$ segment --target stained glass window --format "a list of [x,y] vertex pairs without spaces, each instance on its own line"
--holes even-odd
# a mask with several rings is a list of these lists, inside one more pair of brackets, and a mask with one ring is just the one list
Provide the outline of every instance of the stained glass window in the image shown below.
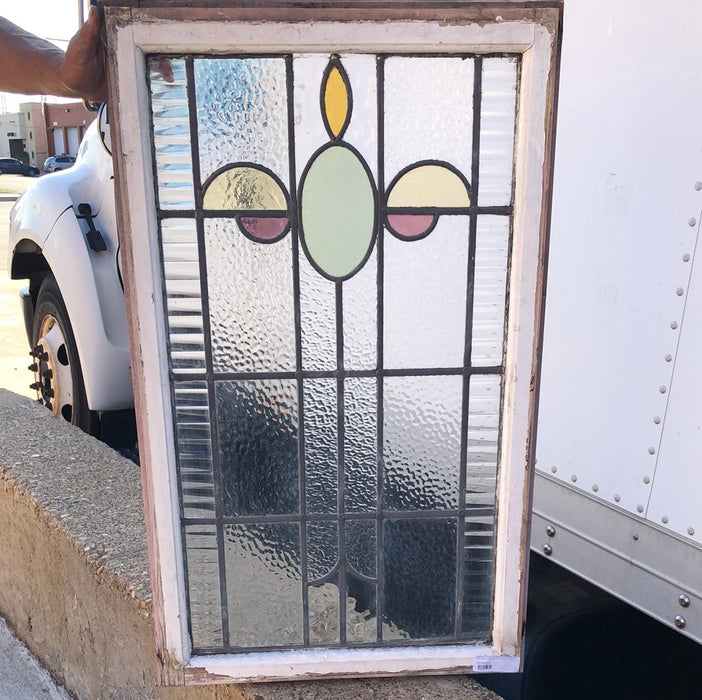
[[513,166],[520,59],[510,55],[326,54],[238,56],[152,55],[148,59],[159,234],[191,638],[195,653],[325,647],[431,645],[487,641],[492,631],[496,506],[513,202]]

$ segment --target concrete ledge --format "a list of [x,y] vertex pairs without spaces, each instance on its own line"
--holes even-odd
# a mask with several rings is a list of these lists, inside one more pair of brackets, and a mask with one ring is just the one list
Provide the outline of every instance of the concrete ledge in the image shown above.
[[498,696],[466,677],[370,679],[170,688],[156,688],[157,666],[151,610],[146,542],[138,467],[109,448],[62,421],[32,401],[0,389],[0,609],[0,613],[48,670],[77,698],[161,698],[171,700],[332,700],[350,698],[433,700],[460,698],[467,700],[499,700]]

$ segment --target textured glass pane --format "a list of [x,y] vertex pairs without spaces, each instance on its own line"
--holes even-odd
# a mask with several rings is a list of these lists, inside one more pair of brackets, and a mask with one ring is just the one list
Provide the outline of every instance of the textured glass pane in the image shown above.
[[383,525],[383,602],[383,615],[413,639],[441,637],[453,637],[455,632],[456,550],[457,527],[455,520],[441,519],[437,520],[402,520],[386,521]]
[[[187,85],[184,60],[153,57],[149,60],[154,149],[159,207],[163,209],[186,209],[194,207],[193,182],[187,95]],[[164,60],[168,60],[173,74],[173,82],[167,82],[163,77],[160,66]]]
[[377,506],[377,382],[374,378],[352,378],[344,381],[344,445],[345,505],[347,512],[366,512],[375,511]]
[[330,581],[314,586],[308,586],[308,612],[310,641],[312,644],[335,643],[340,643],[340,605],[338,581],[338,575],[334,575]]
[[477,229],[474,283],[473,322],[472,349],[471,361],[474,366],[498,366],[502,363],[506,307],[507,267],[509,247],[509,232],[510,222],[508,217],[483,216],[478,218]]
[[308,522],[307,529],[307,547],[308,581],[315,582],[330,575],[338,562],[338,524],[334,522]]
[[185,544],[187,563],[188,592],[190,604],[190,619],[192,635],[193,647],[205,647],[220,646],[222,642],[222,617],[220,599],[220,576],[216,529],[212,524],[185,527]]
[[424,160],[441,160],[451,163],[471,181],[473,88],[474,64],[472,59],[455,58],[391,57],[385,62],[384,135],[385,179],[386,187],[399,171],[413,163]]
[[306,486],[306,505],[308,513],[338,513],[338,466],[337,447],[338,443],[337,422],[337,385],[335,379],[305,380],[303,387],[305,468]]
[[284,646],[303,643],[302,590],[300,568],[300,538],[298,524],[285,524],[259,525],[226,525],[224,534],[230,645],[235,646]]
[[230,163],[249,162],[265,166],[277,174],[289,190],[288,140],[286,82],[285,60],[281,58],[253,58],[202,58],[194,61],[201,176],[203,182],[219,168]]
[[461,376],[429,376],[425,377],[394,377],[384,379],[384,445],[385,479],[383,499],[386,508],[396,510],[409,510],[455,508],[458,504],[458,478],[460,467],[462,381]]
[[466,491],[466,506],[472,507],[494,506],[495,497],[498,457],[498,445],[500,421],[500,397],[501,377],[496,375],[476,375],[470,379],[470,394],[468,414]]
[[207,219],[205,225],[209,302],[212,331],[213,363],[215,371],[290,370],[295,368],[295,347],[293,285],[290,236],[272,245],[264,245],[250,240],[240,233],[234,219]]
[[[377,641],[378,635],[377,630],[376,599],[375,584],[349,574],[346,581],[347,588],[346,635],[347,641],[354,642],[372,642]],[[394,632],[385,624],[386,631],[390,633]]]
[[298,500],[298,463],[297,386],[293,380],[222,381],[215,384],[217,428],[221,482],[222,506],[225,515],[256,515],[297,513],[299,509]]
[[346,548],[346,555],[348,563],[351,569],[362,576],[373,578],[376,574],[377,542],[375,521],[367,520],[347,520],[345,526]]
[[432,234],[423,239],[411,242],[401,241],[386,232],[384,254],[384,361],[387,368],[460,367],[464,364],[469,226],[467,216],[442,216]]
[[335,283],[323,277],[313,268],[304,255],[300,255],[300,302],[302,365],[304,370],[321,371],[329,371],[337,368],[336,325],[336,300]]
[[161,223],[162,254],[169,337],[169,349],[171,369],[176,373],[196,369],[205,370],[204,336],[203,325],[198,247],[195,221],[190,219],[163,219]]
[[494,545],[494,515],[472,516],[465,519],[465,529],[463,561],[464,568],[462,630],[463,636],[468,639],[483,640],[489,636],[492,624],[493,575]]
[[364,267],[354,276],[343,284],[343,320],[344,366],[350,370],[362,370],[375,369],[377,365],[377,251],[375,248]]
[[183,515],[187,518],[213,517],[215,509],[214,487],[208,394],[206,382],[181,382],[174,385],[175,424]]
[[513,152],[516,122],[517,59],[513,58],[483,58],[480,142],[480,173],[478,202],[479,206],[506,205],[511,204],[514,154]]

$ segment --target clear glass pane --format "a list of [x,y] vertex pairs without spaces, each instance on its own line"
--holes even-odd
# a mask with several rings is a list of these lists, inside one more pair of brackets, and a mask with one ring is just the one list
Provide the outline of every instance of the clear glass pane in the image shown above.
[[215,510],[214,483],[212,458],[210,417],[207,384],[203,382],[179,382],[174,385],[175,424],[183,517],[188,518],[198,518],[213,517]]
[[475,265],[471,363],[475,366],[498,366],[502,364],[505,323],[506,315],[507,267],[509,248],[509,235],[510,221],[508,217],[490,216],[480,216],[477,224]]
[[300,537],[298,524],[281,523],[261,525],[226,525],[224,537],[230,646],[248,647],[301,645],[303,638],[302,590],[300,567]]
[[215,383],[217,430],[223,514],[231,516],[244,515],[290,514],[299,512],[298,425],[297,386],[293,380],[253,380],[249,381],[223,381]]
[[194,647],[216,647],[222,645],[222,616],[220,598],[220,575],[216,528],[212,525],[185,526],[185,543],[187,562],[187,573],[192,641]]
[[250,240],[241,234],[234,219],[207,219],[205,225],[208,285],[212,340],[213,364],[215,371],[240,371],[291,370],[295,368],[295,337],[291,240],[290,236],[272,245],[264,245]]
[[249,162],[265,166],[277,174],[289,189],[286,64],[284,58],[252,58],[211,58],[195,59],[194,66],[201,176],[202,183],[219,168],[232,163]]
[[398,172],[413,163],[425,160],[439,160],[451,163],[471,181],[474,63],[472,59],[424,57],[390,57],[385,61],[384,125],[384,151],[386,188]]
[[313,514],[338,512],[338,472],[337,389],[336,379],[308,379],[303,384],[304,426],[305,467],[305,490],[307,512]]
[[480,140],[480,173],[478,205],[483,206],[510,205],[512,198],[514,144],[516,124],[516,96],[518,63],[516,57],[483,58]]
[[[165,59],[161,57],[150,57],[149,62],[154,153],[155,157],[158,200],[159,208],[166,210],[194,208],[193,180],[185,63],[184,59]],[[172,82],[167,82],[163,77],[162,65],[164,60],[169,61],[173,77]]]
[[457,508],[460,465],[462,386],[462,376],[427,376],[423,377],[393,377],[384,379],[384,450],[385,478],[383,498],[385,508],[393,510],[413,510]]
[[411,242],[401,241],[389,234],[385,233],[384,264],[384,360],[387,368],[439,368],[464,366],[469,228],[468,216],[442,216],[432,233],[425,238]]
[[377,381],[373,378],[351,378],[344,381],[344,443],[345,507],[348,512],[375,512],[378,502],[377,465]]
[[383,617],[411,639],[421,639],[441,637],[451,637],[455,636],[456,544],[457,527],[454,519],[423,520],[386,520],[383,525]]
[[195,221],[191,219],[163,219],[161,223],[161,239],[169,337],[170,368],[176,373],[189,372],[196,369],[204,370],[205,366],[204,338],[198,246]]

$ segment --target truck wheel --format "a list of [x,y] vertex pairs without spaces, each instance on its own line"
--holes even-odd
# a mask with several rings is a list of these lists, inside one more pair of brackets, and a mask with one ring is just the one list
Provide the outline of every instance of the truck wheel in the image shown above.
[[37,390],[38,400],[56,415],[77,426],[86,432],[94,434],[98,428],[96,416],[88,407],[84,384],[75,340],[64,301],[54,277],[50,275],[43,280],[38,293],[32,333],[33,347],[31,353],[34,359],[33,364],[29,367],[34,371],[35,381],[30,387]]

